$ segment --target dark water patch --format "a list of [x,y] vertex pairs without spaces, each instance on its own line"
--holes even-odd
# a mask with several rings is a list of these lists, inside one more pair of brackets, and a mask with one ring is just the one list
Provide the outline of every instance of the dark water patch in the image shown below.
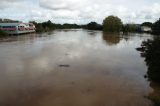
[[70,67],[70,65],[64,64],[63,65],[59,65],[59,67]]

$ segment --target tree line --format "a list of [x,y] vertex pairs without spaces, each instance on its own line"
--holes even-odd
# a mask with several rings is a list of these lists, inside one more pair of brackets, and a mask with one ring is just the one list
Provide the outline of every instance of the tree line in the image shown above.
[[99,24],[95,22],[91,22],[87,24],[83,25],[71,24],[56,24],[51,22],[50,20],[45,22],[39,23],[38,23],[34,21],[32,21],[36,26],[36,31],[39,32],[44,32],[51,31],[55,29],[65,29],[80,28],[92,30],[102,30],[106,32],[141,32],[142,30],[141,31],[141,26],[145,26],[150,28],[152,29],[152,33],[155,34],[160,34],[160,19],[158,20],[154,23],[149,22],[145,22],[141,24],[137,24],[131,23],[123,24],[123,23],[119,17],[115,16],[111,16],[113,15],[109,16],[104,19],[102,24]]
[[57,29],[68,29],[77,28],[81,28],[81,26],[76,24],[67,24],[69,23],[62,24],[58,24],[52,23],[49,19],[48,21],[40,23],[38,23],[34,21],[30,21],[30,23],[33,23],[36,27],[36,32],[46,32],[51,31]]
[[[149,22],[145,22],[141,24],[136,24],[132,23],[124,24],[123,23],[119,17],[111,15],[112,16],[109,16],[104,19],[102,24],[99,24],[95,22],[91,22],[87,24],[83,25],[71,24],[66,23],[64,24],[57,24],[53,23],[49,20],[45,22],[39,23],[38,23],[34,21],[29,21],[34,24],[35,24],[36,28],[36,32],[46,32],[51,31],[57,29],[73,29],[78,28],[76,29],[80,28],[92,30],[103,30],[105,32],[109,32],[113,33],[122,32],[126,33],[131,32],[141,32],[142,30],[141,31],[141,26],[146,26],[151,28],[152,30],[152,34],[160,35],[160,19],[158,20],[154,23]],[[0,30],[0,35],[4,35],[5,32],[1,31]]]

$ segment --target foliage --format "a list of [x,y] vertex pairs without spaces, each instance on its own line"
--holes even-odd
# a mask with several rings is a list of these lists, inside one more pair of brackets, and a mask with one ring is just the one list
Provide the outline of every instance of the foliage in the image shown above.
[[115,16],[110,16],[106,18],[103,22],[103,30],[106,32],[119,32],[121,29],[123,24],[120,18],[119,18]]
[[150,22],[145,22],[141,24],[141,26],[145,26],[150,27],[152,28],[153,24]]
[[94,30],[102,30],[102,25],[98,24],[95,22],[91,22],[84,26],[85,29]]
[[43,21],[42,26],[45,30],[46,31],[50,31],[55,29],[55,27],[53,23],[49,20],[50,21],[44,22]]
[[80,26],[76,24],[68,24],[66,23],[62,25],[61,28],[64,29],[65,29],[78,28],[80,28]]
[[154,23],[152,28],[153,32],[153,34],[160,34],[160,19]]
[[131,24],[133,23],[128,24],[124,24],[123,26],[123,24],[121,20],[121,19],[116,16],[108,16],[108,17],[104,19],[103,24],[103,25],[98,24],[95,22],[91,22],[85,25],[70,24],[66,23],[62,25],[63,24],[56,24],[51,22],[50,20],[45,22],[39,23],[34,22],[34,21],[30,23],[32,23],[36,25],[36,31],[39,32],[44,32],[51,31],[55,29],[69,29],[82,28],[92,30],[102,30],[106,32],[121,32],[119,31],[128,32],[140,32],[141,30],[140,26],[145,26],[152,27],[153,29],[153,33],[158,34],[160,34],[160,20],[159,20],[153,24],[150,22],[145,22],[140,25],[136,24]]
[[144,41],[142,44],[142,48],[140,49],[138,49],[142,52],[142,56],[145,57],[146,65],[147,63],[148,69],[147,76],[149,80],[160,83],[160,38],[156,38],[153,40]]
[[46,32],[51,31],[55,29],[70,29],[73,28],[71,29],[76,28],[81,28],[81,26],[76,24],[66,24],[68,23],[61,25],[62,24],[57,24],[53,23],[49,20],[50,21],[39,23],[37,23],[33,21],[30,23],[33,23],[36,27],[36,32]]
[[123,24],[122,31],[125,32],[136,32],[140,29],[139,28],[136,24],[125,24],[124,26]]

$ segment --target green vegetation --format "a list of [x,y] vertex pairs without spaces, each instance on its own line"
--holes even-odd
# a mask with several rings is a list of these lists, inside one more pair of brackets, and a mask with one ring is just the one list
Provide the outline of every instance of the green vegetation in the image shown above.
[[121,19],[116,16],[112,16],[112,15],[104,19],[103,24],[104,25],[101,25],[95,22],[91,22],[85,25],[70,24],[66,23],[62,25],[63,24],[57,24],[53,23],[49,20],[50,21],[40,23],[32,22],[30,22],[36,25],[36,32],[46,32],[51,31],[55,29],[71,29],[82,28],[92,30],[103,30],[104,32],[108,32],[113,33],[122,31],[126,33],[131,32],[142,32],[141,27],[144,26],[152,28],[152,33],[154,34],[158,34],[156,35],[160,34],[160,19],[154,23],[153,24],[150,22],[145,22],[141,24],[132,24],[134,23],[124,24],[122,23]]
[[84,25],[85,30],[86,29],[93,30],[102,30],[102,25],[98,24],[95,22],[91,22],[86,25]]
[[49,21],[41,23],[37,23],[33,21],[33,23],[31,20],[31,24],[32,22],[36,27],[36,32],[46,32],[53,31],[55,29],[70,29],[77,28],[81,28],[81,26],[76,24],[66,24],[60,25],[62,24],[58,24],[52,23],[49,19]]
[[[152,100],[154,102],[154,106],[159,106],[160,104],[160,38],[156,36],[155,35],[153,40],[149,40],[142,42],[142,44],[140,48],[137,48],[138,51],[141,51],[141,56],[145,58],[146,66],[147,64],[148,68],[147,75],[144,76],[150,81],[150,87],[154,88],[153,89],[153,92],[149,94],[148,98]],[[154,23],[155,24],[149,23],[147,22],[142,24],[141,26],[146,26],[151,27],[153,32],[152,33],[157,35],[160,34],[160,18],[159,20]]]
[[55,28],[54,24],[49,20],[49,21],[41,23],[37,23],[33,21],[34,22],[29,22],[32,23],[36,26],[36,32],[46,32],[54,30]]
[[152,28],[153,32],[153,34],[155,34],[160,35],[160,19],[154,23]]
[[125,32],[135,32],[139,31],[139,27],[135,24],[125,24],[124,26],[123,24],[122,31]]
[[[66,23],[60,26],[62,27],[59,29],[72,29],[75,28],[73,29],[80,28],[82,27],[76,24],[68,24]],[[57,26],[56,23],[55,26]]]
[[145,41],[143,42],[141,47],[136,49],[139,51],[141,51],[141,56],[145,58],[146,65],[148,66],[147,76],[146,74],[145,76],[150,82],[150,87],[152,87],[154,89],[153,92],[150,93],[148,97],[150,99],[156,104],[153,105],[158,106],[160,105],[160,38],[157,38],[157,37],[152,40]]
[[144,26],[151,27],[152,29],[153,23],[149,22],[145,22],[140,25],[142,26]]
[[142,57],[144,57],[147,65],[148,67],[148,69],[147,76],[150,81],[158,82],[160,85],[160,38],[156,38],[153,40],[144,41],[142,44],[142,47],[137,49],[138,50],[142,52]]
[[119,18],[115,16],[110,16],[106,18],[103,22],[103,31],[108,32],[120,32],[120,31],[122,28],[123,24],[120,18]]
[[0,37],[4,37],[8,35],[7,33],[1,30],[0,31]]

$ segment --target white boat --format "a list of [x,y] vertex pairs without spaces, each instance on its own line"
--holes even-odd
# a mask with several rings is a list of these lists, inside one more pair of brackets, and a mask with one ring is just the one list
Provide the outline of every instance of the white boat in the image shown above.
[[35,32],[36,29],[34,24],[30,23],[24,23],[19,22],[15,23],[0,23],[0,30],[2,30],[9,34],[18,34],[31,33]]

